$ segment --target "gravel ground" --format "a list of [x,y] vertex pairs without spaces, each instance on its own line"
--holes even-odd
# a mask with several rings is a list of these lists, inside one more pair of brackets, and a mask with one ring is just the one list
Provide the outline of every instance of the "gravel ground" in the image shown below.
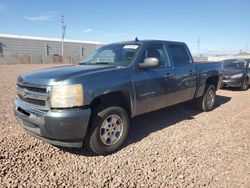
[[128,142],[123,149],[109,156],[94,156],[83,149],[68,149],[55,147],[40,141],[26,134],[14,118],[12,110],[15,93],[15,82],[18,75],[22,73],[55,65],[0,65],[0,72],[0,179],[0,187],[88,187],[196,187],[249,187],[250,181],[250,90],[243,92],[235,90],[218,90],[217,108],[211,112],[201,113],[194,108],[192,102],[185,103],[137,117],[132,120],[132,128]]

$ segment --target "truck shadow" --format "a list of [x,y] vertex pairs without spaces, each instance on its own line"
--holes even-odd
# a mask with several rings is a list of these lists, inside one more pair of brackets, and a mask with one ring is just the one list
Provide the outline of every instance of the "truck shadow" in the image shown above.
[[[141,115],[136,117],[131,120],[130,134],[126,143],[124,147],[126,147],[131,144],[138,142],[142,140],[152,133],[163,129],[185,120],[195,119],[193,117],[203,112],[197,110],[194,101],[189,101],[180,104],[169,107],[159,110]],[[84,149],[79,149],[63,148],[59,147],[64,151],[79,155],[87,156],[91,157],[96,155]],[[231,97],[217,95],[217,100],[215,108],[216,108],[230,101]]]
[[[139,116],[134,118],[131,122],[131,126],[130,135],[127,142],[126,146],[137,142],[143,139],[152,133],[163,129],[185,120],[195,119],[194,118],[194,117],[202,112],[197,109],[194,101],[190,101],[169,107],[159,110],[145,114]],[[231,97],[217,95],[215,107],[216,108],[230,101]]]

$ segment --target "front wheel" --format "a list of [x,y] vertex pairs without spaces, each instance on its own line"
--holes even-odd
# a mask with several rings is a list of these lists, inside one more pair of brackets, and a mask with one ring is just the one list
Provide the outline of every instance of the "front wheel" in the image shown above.
[[243,81],[241,88],[242,91],[246,91],[248,88],[248,81],[249,83],[248,79],[247,79]]
[[197,107],[202,111],[211,111],[214,107],[215,103],[215,99],[216,95],[215,88],[213,85],[206,85],[204,93],[201,97],[198,98],[196,102],[197,102]]
[[95,112],[94,113],[92,117],[91,129],[87,140],[88,148],[95,153],[99,155],[106,155],[114,152],[118,150],[119,150],[126,140],[129,130],[129,124],[130,124],[128,116],[126,111],[122,108],[118,106],[112,106],[114,107],[101,108]]

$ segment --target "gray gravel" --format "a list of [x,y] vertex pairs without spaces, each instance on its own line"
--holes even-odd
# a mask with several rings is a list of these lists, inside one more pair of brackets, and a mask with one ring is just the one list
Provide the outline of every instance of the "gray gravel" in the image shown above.
[[249,187],[250,182],[250,89],[245,92],[234,90],[219,90],[217,107],[214,111],[206,113],[199,113],[190,102],[143,115],[132,120],[132,128],[128,142],[122,150],[109,156],[94,156],[83,149],[68,149],[55,147],[40,141],[26,134],[14,118],[12,111],[15,94],[15,80],[20,73],[55,65],[0,65],[0,174],[0,187],[128,187],[234,187]]

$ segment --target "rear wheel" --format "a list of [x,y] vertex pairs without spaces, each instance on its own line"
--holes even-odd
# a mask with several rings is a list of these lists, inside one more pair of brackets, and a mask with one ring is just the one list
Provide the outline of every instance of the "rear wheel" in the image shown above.
[[246,91],[248,88],[248,81],[249,83],[248,79],[245,79],[242,84],[241,89],[242,91]]
[[216,95],[215,88],[213,85],[206,85],[205,90],[203,96],[199,97],[196,102],[197,102],[197,107],[202,111],[211,111],[214,107],[215,103],[215,99]]
[[118,106],[112,106],[114,107],[101,108],[95,112],[94,113],[92,119],[92,125],[89,135],[87,140],[88,148],[95,153],[101,155],[106,155],[114,152],[118,150],[119,150],[126,140],[127,136],[128,136],[129,126],[129,119],[126,111],[122,108]]
[[221,82],[220,89],[223,89],[224,87],[224,86]]

